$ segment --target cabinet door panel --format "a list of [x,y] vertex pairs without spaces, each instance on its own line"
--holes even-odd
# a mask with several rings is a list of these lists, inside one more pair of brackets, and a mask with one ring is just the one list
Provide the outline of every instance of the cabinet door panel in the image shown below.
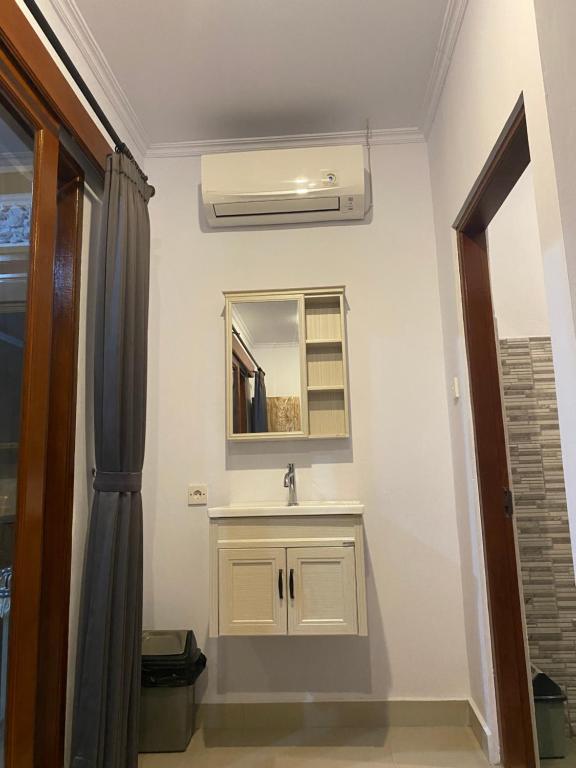
[[328,547],[306,548],[288,548],[287,553],[287,564],[290,583],[294,585],[289,591],[288,625],[290,634],[358,634],[355,565],[354,547]]
[[286,564],[286,550],[282,548],[256,548],[252,549],[220,549],[219,554],[219,635],[285,635],[287,631],[286,594],[285,584]]

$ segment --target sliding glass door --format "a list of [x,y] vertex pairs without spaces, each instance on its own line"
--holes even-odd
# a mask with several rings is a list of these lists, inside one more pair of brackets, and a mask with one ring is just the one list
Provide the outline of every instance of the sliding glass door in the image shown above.
[[81,237],[83,175],[59,142],[62,129],[47,104],[43,102],[0,46],[0,768],[59,768],[63,765],[73,471],[78,290],[77,282]]
[[0,102],[0,745],[0,767],[4,767],[4,755],[11,593],[14,559],[15,528],[18,506],[18,472],[24,356],[27,319],[34,153],[34,132],[20,121]]

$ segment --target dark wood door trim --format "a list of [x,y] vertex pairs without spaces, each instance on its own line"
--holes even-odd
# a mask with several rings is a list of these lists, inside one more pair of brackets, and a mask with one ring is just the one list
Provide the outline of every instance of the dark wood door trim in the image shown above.
[[486,228],[525,169],[530,158],[523,101],[519,100],[489,159],[466,201],[454,225],[457,231],[464,322],[471,392],[482,525],[494,664],[494,670],[502,764],[506,768],[536,768],[531,707],[531,698],[522,613],[522,602],[513,519],[505,511],[505,492],[509,487],[508,468],[496,339],[491,295]]
[[16,0],[2,0],[0,31],[0,42],[11,55],[14,61],[27,76],[44,103],[50,107],[57,119],[76,140],[94,163],[102,169],[106,167],[106,156],[113,150],[102,132],[80,100],[52,57],[33,27],[18,6]]
[[472,236],[476,233],[481,233],[486,230],[492,219],[530,162],[529,146],[523,96],[520,96],[496,143],[463,205],[453,225],[456,230]]

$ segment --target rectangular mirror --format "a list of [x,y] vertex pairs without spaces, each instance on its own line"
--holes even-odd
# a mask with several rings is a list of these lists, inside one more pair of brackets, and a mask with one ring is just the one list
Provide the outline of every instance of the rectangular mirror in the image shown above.
[[344,305],[343,288],[328,289],[234,293],[226,293],[227,437],[234,440],[323,437],[348,437],[348,414],[345,360]]
[[259,434],[303,434],[303,400],[305,396],[303,385],[300,336],[302,308],[300,297],[284,297],[277,299],[257,299],[235,300],[230,303],[229,321],[231,368],[233,435]]

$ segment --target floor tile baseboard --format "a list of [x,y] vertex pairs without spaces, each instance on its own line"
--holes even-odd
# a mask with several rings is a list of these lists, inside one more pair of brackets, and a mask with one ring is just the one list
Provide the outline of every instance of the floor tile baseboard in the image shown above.
[[495,763],[497,760],[497,745],[493,744],[490,731],[488,727],[472,702],[469,700],[469,724],[484,754],[489,761]]
[[296,730],[314,728],[383,728],[387,726],[470,726],[484,750],[487,740],[487,735],[477,715],[467,699],[457,700],[409,700],[365,701],[254,703],[232,703],[200,704],[198,714],[198,722],[205,730],[216,729],[283,729]]

